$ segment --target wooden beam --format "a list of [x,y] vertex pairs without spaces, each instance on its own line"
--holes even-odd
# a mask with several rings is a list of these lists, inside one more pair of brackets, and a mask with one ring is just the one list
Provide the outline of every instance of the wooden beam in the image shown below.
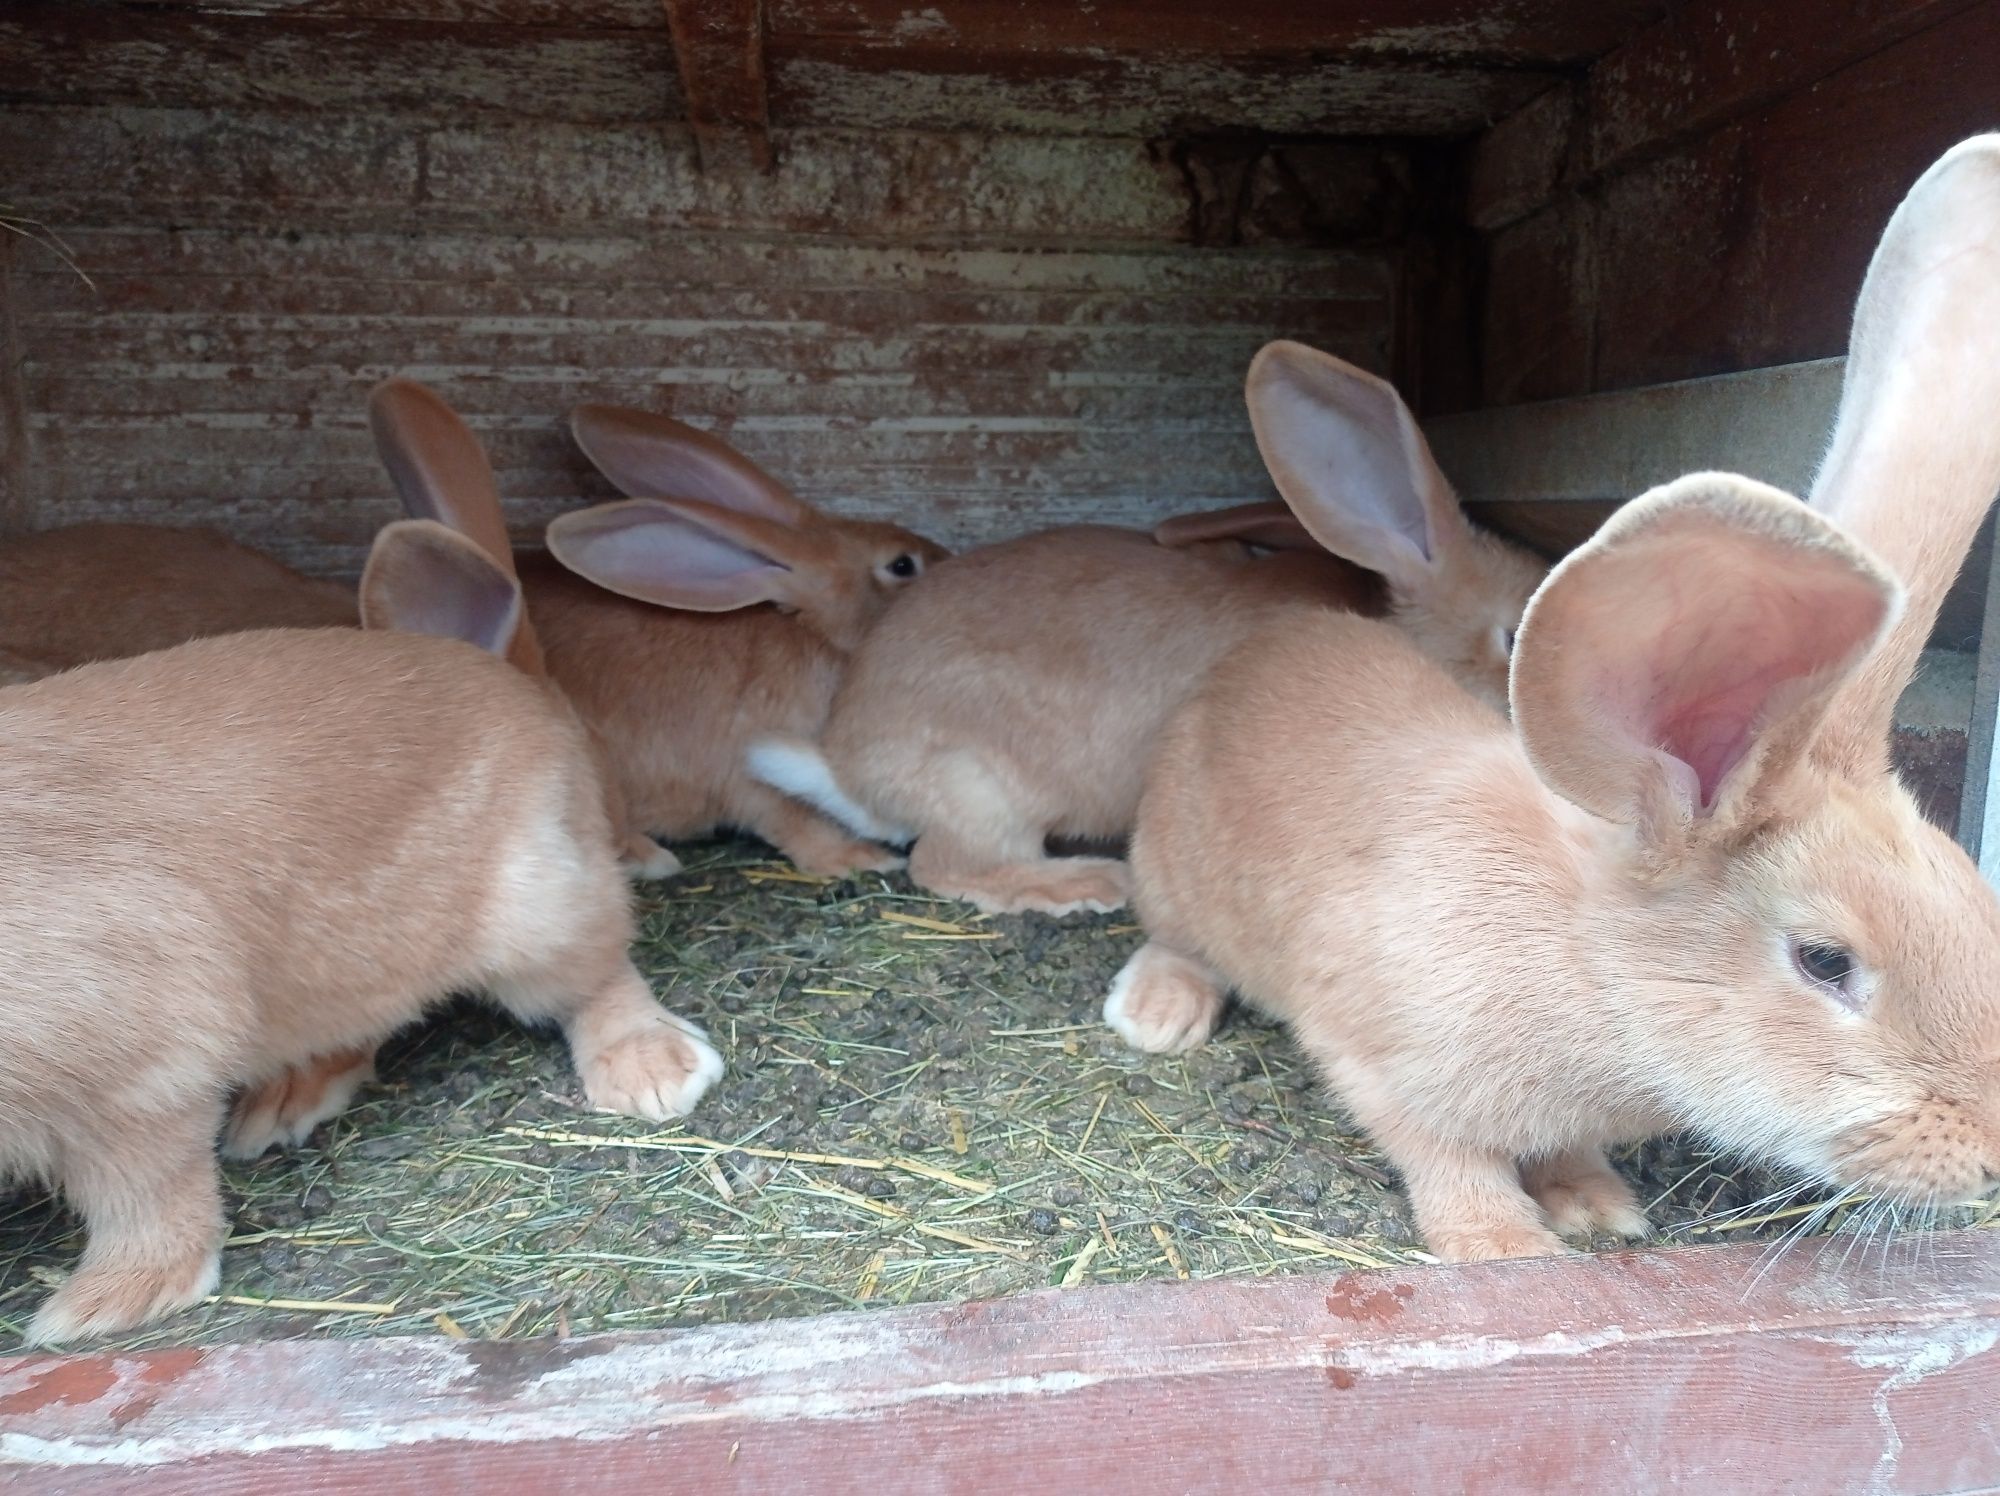
[[1376,0],[1369,5],[1303,5],[1291,0],[1097,0],[946,0],[928,7],[908,0],[770,0],[770,30],[775,43],[824,55],[888,52],[960,63],[1033,56],[1131,60],[1163,59],[1398,57],[1468,62],[1505,68],[1570,66],[1601,54],[1659,12],[1657,0],[1571,0],[1497,7],[1488,0]]
[[762,0],[663,0],[678,61],[688,111],[705,171],[739,170],[747,166],[763,173],[771,169]]
[[[1798,494],[1809,490],[1839,403],[1844,360],[1831,358],[1627,390],[1475,411],[1426,421],[1426,439],[1463,500],[1514,530],[1525,521],[1532,542],[1562,551],[1590,534],[1609,507],[1687,472],[1720,469],[1739,472]],[[1941,648],[1966,649],[1982,632],[1991,523],[1978,535],[1958,583],[1940,613],[1933,641]]]
[[[1739,471],[1801,494],[1809,488],[1841,395],[1842,359],[1828,359],[1636,389],[1471,412],[1429,420],[1424,429],[1441,466],[1483,522],[1556,556],[1590,536],[1616,504],[1685,472],[1719,468]],[[1892,748],[1899,774],[1932,822],[1955,833],[1995,885],[2000,887],[2000,788],[1988,788],[1995,772],[1994,727],[2000,704],[2000,578],[1990,523],[1981,529],[1963,571],[1941,609],[1930,652],[1899,707]],[[1978,638],[1977,667],[1968,647]]]
[[[1489,233],[1480,400],[1496,405],[1630,387],[1827,356],[1845,347],[1854,297],[1882,225],[1915,178],[1951,144],[1992,125],[2000,99],[1993,60],[2000,52],[2000,0],[1981,0],[1742,116],[1676,143],[1615,157],[1571,147],[1570,157],[1615,163],[1580,187],[1571,168],[1550,202]],[[1477,207],[1486,225],[1523,213],[1534,195],[1493,191]],[[1489,158],[1473,177],[1491,187],[1529,177]],[[1541,148],[1530,134],[1494,136],[1529,154]],[[1592,135],[1588,117],[1574,124],[1574,140]]]
[[1424,431],[1439,462],[1467,503],[1621,501],[1691,471],[1727,468],[1798,493],[1809,488],[1839,404],[1844,359],[1830,358],[1806,363],[1696,379],[1643,388],[1476,411],[1428,421]]
[[29,251],[16,233],[0,226],[0,533],[34,528],[36,506],[30,487],[33,475],[24,370],[28,360],[16,307],[15,277],[17,260]]
[[1672,7],[1664,18],[1591,66],[1581,87],[1545,95],[1492,128],[1475,147],[1468,218],[1481,228],[1496,228],[1534,212],[1565,188],[1580,188],[1796,92],[1879,50],[1992,0],[1872,0],[1841,6],[1768,4],[1768,0],[1720,0],[1711,4]]
[[2000,1373],[2000,1232],[1968,1230],[1851,1253],[1848,1240],[1812,1241],[1770,1259],[1768,1244],[1675,1248],[1504,1264],[1051,1290],[997,1301],[861,1312],[663,1333],[520,1342],[429,1339],[288,1342],[0,1361],[0,1451],[10,1493],[182,1492],[512,1490],[894,1493],[947,1491],[1470,1491],[1741,1490],[1794,1484],[1817,1492],[1985,1490],[2000,1482],[2000,1430],[1990,1395]]

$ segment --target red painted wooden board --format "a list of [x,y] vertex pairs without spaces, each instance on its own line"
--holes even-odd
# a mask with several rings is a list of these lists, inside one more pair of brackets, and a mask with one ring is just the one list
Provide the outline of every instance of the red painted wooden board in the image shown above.
[[2000,1233],[1966,1232],[1896,1242],[1886,1262],[1843,1241],[1807,1244],[1767,1266],[1760,1247],[1678,1248],[1519,1264],[1050,1291],[1007,1300],[557,1342],[369,1341],[284,1343],[148,1354],[0,1359],[0,1481],[10,1492],[537,1491],[794,1491],[889,1493],[948,1491],[1643,1491],[1659,1489],[1948,1492],[2000,1487]]

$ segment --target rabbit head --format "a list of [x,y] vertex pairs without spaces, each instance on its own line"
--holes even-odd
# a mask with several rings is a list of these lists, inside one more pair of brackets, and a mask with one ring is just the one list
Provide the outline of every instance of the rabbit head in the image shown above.
[[948,552],[935,543],[893,524],[836,517],[815,509],[724,441],[666,416],[605,406],[582,405],[571,413],[572,432],[588,458],[628,499],[562,515],[547,530],[548,549],[563,566],[611,592],[664,606],[699,611],[727,611],[768,602],[793,613],[838,649],[849,652],[892,597]]
[[1381,575],[1387,585],[1390,617],[1423,652],[1481,699],[1504,711],[1510,655],[1519,618],[1547,566],[1527,551],[1470,525],[1408,409],[1390,384],[1343,361],[1295,342],[1277,341],[1259,351],[1246,377],[1246,399],[1259,448],[1274,482],[1303,530],[1331,553]]
[[1514,656],[1515,725],[1538,776],[1559,795],[1621,828],[1622,932],[1601,932],[1606,981],[1648,996],[1619,1015],[1659,1066],[1672,1109],[1724,1141],[1897,1204],[1958,1201],[2000,1178],[2000,903],[1965,853],[1923,817],[1888,765],[1894,707],[2000,481],[2000,135],[1958,146],[1919,180],[1889,223],[1859,297],[1837,428],[1808,505],[1742,478],[1697,474],[1634,501],[1552,573],[1527,610]]

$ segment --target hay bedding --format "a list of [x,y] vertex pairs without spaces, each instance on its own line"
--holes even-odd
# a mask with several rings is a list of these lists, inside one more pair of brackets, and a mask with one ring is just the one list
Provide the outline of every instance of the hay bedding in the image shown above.
[[[696,848],[682,877],[644,890],[640,963],[673,1007],[709,1028],[730,1069],[685,1125],[665,1127],[585,1112],[561,1044],[472,1005],[457,1005],[385,1050],[380,1081],[302,1149],[224,1168],[232,1225],[219,1298],[113,1344],[128,1347],[310,1335],[442,1334],[511,1337],[789,1316],[870,1304],[969,1299],[1059,1284],[1426,1262],[1386,1164],[1317,1089],[1284,1032],[1239,1010],[1216,1041],[1187,1057],[1156,1059],[1131,1054],[1097,1020],[1104,989],[1140,937],[1128,919],[985,918],[876,875],[836,885],[798,876],[747,843]],[[1843,1211],[1811,1218],[1816,1196],[1777,1215],[1758,1208],[1773,1182],[1687,1143],[1666,1142],[1625,1160],[1662,1226],[1702,1240],[1839,1224]],[[43,1195],[0,1197],[0,1331],[17,1338],[51,1280],[74,1265],[82,1229]]]

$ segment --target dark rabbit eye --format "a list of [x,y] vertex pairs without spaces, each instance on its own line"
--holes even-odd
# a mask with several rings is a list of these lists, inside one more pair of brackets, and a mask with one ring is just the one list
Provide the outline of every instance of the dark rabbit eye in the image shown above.
[[1510,628],[1505,630],[1503,638],[1503,652],[1511,656],[1515,646],[1516,636],[1516,630]]
[[912,578],[918,574],[920,566],[916,557],[907,552],[896,557],[887,564],[887,571],[891,576],[901,579]]
[[1793,960],[1800,973],[1813,983],[1829,990],[1850,1007],[1858,1007],[1858,996],[1849,990],[1856,971],[1855,959],[1848,949],[1827,941],[1795,941],[1792,945]]

